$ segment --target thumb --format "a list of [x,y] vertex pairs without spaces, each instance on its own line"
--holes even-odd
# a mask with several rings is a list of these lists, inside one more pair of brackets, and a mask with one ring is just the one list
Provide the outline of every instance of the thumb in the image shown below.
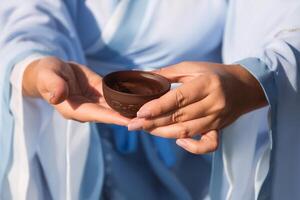
[[160,75],[165,77],[166,78],[172,83],[179,83],[177,82],[183,83],[190,80],[193,76],[194,77],[193,72],[192,74],[188,68],[189,68],[188,63],[184,62],[182,63],[181,63],[169,66],[152,71],[152,72]]
[[42,81],[41,88],[40,86],[39,91],[41,95],[45,100],[51,104],[55,105],[60,103],[67,99],[69,95],[69,88],[67,82],[60,76],[54,72],[53,71],[49,71],[47,74],[47,77],[43,78]]

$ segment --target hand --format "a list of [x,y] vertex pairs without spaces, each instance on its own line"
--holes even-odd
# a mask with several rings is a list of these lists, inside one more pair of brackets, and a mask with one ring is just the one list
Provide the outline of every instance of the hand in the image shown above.
[[[130,122],[128,126],[129,130],[145,129],[154,135],[169,138],[179,138],[176,143],[188,151],[198,154],[211,152],[216,150],[218,146],[218,130],[226,126],[234,121],[243,114],[266,105],[267,103],[264,93],[258,82],[249,72],[239,65],[226,65],[210,63],[194,62],[186,62],[164,68],[155,72],[166,77],[172,82],[182,82],[181,86],[172,90],[160,98],[147,103],[137,112],[137,117]],[[191,139],[200,132],[202,136],[200,140]]]
[[90,70],[85,66],[73,62],[66,63],[54,57],[46,57],[30,64],[25,70],[23,80],[23,94],[26,96],[43,98],[48,102],[67,119],[71,119],[83,122],[95,121],[105,123],[111,123],[121,125],[126,125],[129,120],[111,109],[106,103],[102,94],[102,78],[98,75]]

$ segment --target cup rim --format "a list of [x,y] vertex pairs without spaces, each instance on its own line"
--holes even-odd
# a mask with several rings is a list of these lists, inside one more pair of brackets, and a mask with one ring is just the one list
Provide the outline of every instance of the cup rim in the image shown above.
[[[155,73],[147,71],[135,70],[122,70],[118,71],[115,71],[108,74],[103,77],[103,86],[105,87],[112,92],[123,95],[135,97],[147,97],[160,96],[166,93],[170,90],[171,86],[170,81],[166,78],[165,77]],[[123,92],[116,90],[110,87],[109,86],[107,83],[107,79],[117,74],[121,74],[119,73],[130,73],[145,74],[150,75],[154,77],[157,77],[167,83],[166,87],[163,88],[160,92],[152,94],[135,94]],[[163,85],[165,86],[164,83]]]

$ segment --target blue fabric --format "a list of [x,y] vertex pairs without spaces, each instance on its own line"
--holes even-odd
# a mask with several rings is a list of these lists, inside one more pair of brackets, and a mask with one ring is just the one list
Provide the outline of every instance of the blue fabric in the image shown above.
[[[172,173],[171,171],[166,168],[165,168],[163,164],[159,162],[150,162],[150,164],[156,172],[158,176],[159,176],[161,181],[163,181],[167,188],[171,191],[173,191],[178,200],[190,200],[192,199],[188,191],[176,177],[171,175]],[[142,135],[142,143],[145,147],[145,149],[147,156],[149,160],[157,160],[157,155],[154,150],[153,152],[153,147],[149,139],[147,138],[151,137],[147,134],[143,134],[145,135]]]
[[111,127],[113,132],[114,138],[116,144],[116,148],[121,152],[127,154],[125,153],[130,153],[134,152],[137,148],[137,134],[139,134],[139,132],[137,131],[128,132],[127,128],[125,127],[114,125],[109,126]]
[[[111,49],[115,50],[120,53],[126,50],[132,43],[137,33],[133,34],[127,34],[132,33],[139,29],[144,19],[145,11],[150,1],[137,1],[139,2],[130,1],[127,6],[127,8],[131,12],[126,12],[124,18],[123,16],[122,24],[116,32],[112,41],[107,44]],[[127,127],[112,125],[111,127],[113,131],[116,144],[116,148],[123,153],[131,153],[137,150],[137,134],[141,134],[143,131],[136,131],[128,132]],[[159,154],[161,158],[167,166],[172,166],[175,162],[175,154],[173,150],[169,139],[159,138],[152,135],[155,147]],[[124,37],[126,39],[124,42]]]
[[[143,132],[136,134],[139,143],[135,152],[124,154],[117,150],[115,146],[114,136],[110,125],[101,124],[97,124],[99,133],[101,140],[104,155],[105,173],[105,180],[103,190],[104,199],[137,199],[154,200],[152,199],[163,200],[169,199],[180,200],[201,199],[207,194],[210,175],[210,163],[206,161],[203,157],[190,154],[179,148],[175,149],[178,156],[176,164],[171,169],[167,167],[156,150],[156,146],[153,141],[153,138],[150,134]],[[200,170],[203,173],[193,173]]]
[[[117,149],[122,153],[126,154],[135,152],[137,150],[138,142],[138,134],[149,134],[143,131],[132,131],[128,132],[127,127],[118,126],[116,125],[112,125],[110,126],[113,131],[114,138],[116,146]],[[160,159],[164,162],[165,165],[169,167],[173,166],[176,161],[176,157],[175,150],[172,146],[172,140],[153,136],[151,136],[154,144],[155,144],[155,149],[158,151]]]

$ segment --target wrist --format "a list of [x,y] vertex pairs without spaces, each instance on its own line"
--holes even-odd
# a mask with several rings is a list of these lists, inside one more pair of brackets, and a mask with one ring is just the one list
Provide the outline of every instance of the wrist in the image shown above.
[[243,113],[246,113],[259,108],[266,106],[268,103],[263,90],[258,80],[247,70],[241,66],[237,64],[235,65],[228,65],[226,69],[232,77],[233,76],[239,86],[240,96],[243,105]]

